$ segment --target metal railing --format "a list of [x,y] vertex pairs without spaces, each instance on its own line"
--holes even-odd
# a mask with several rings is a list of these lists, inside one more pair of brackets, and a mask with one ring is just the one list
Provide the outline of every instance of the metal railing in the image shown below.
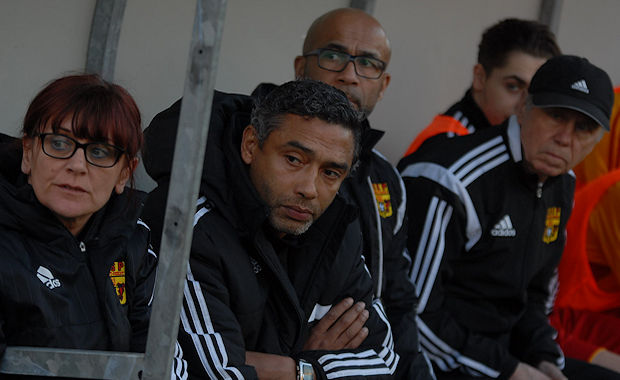
[[[107,379],[169,379],[178,328],[179,318],[193,229],[192,220],[198,192],[207,137],[215,77],[225,12],[226,0],[197,0],[196,11],[173,163],[158,266],[158,272],[145,354],[117,352],[25,347],[8,347],[0,364],[0,374],[12,374]],[[101,73],[108,81],[112,79],[119,30],[126,0],[98,0],[93,21],[93,26],[88,57],[88,71]]]

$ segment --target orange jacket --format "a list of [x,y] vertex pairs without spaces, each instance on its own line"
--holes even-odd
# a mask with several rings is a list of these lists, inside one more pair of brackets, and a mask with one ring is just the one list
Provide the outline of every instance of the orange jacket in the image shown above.
[[[606,292],[600,288],[592,271],[588,258],[586,247],[590,215],[599,201],[610,187],[620,181],[620,169],[616,169],[585,185],[575,193],[575,207],[567,226],[567,242],[559,268],[559,291],[556,302],[556,307],[569,307],[575,309],[583,309],[595,311],[601,311],[620,308],[620,292]],[[609,212],[618,212],[613,209]]]
[[466,135],[470,133],[466,127],[453,117],[445,115],[437,115],[429,125],[417,135],[413,142],[412,142],[403,156],[407,156],[417,150],[422,143],[428,139],[436,135],[451,132],[457,135]]

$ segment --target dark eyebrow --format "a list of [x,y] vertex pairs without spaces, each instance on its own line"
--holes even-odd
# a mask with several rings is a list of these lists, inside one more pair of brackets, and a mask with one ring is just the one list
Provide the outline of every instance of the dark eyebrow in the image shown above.
[[510,76],[506,76],[502,79],[506,80],[507,79],[511,79],[516,80],[519,84],[524,85],[526,85],[526,81],[522,78],[516,75],[508,75]]
[[[329,49],[343,52],[348,53],[348,48],[344,46],[337,43],[329,43],[322,49]],[[360,55],[359,53],[357,56],[368,57],[378,59],[380,60],[376,52],[362,51]]]
[[[294,140],[290,141],[289,141],[284,145],[293,147],[302,150],[302,151],[310,156],[314,157],[315,155],[313,150],[305,146],[299,142]],[[345,163],[341,163],[333,161],[329,161],[331,162],[327,162],[327,166],[331,168],[334,168],[339,169],[344,171],[348,171],[349,167],[350,166]]]

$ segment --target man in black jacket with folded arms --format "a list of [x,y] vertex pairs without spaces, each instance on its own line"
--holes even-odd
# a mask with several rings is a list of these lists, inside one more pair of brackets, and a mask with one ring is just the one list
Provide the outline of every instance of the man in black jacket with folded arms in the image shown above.
[[[372,300],[372,283],[360,255],[361,247],[360,230],[355,209],[336,195],[341,183],[350,173],[359,155],[360,131],[358,116],[343,93],[325,84],[314,81],[294,81],[278,87],[253,107],[251,97],[215,93],[200,194],[194,221],[194,232],[184,298],[175,371],[182,376],[186,370],[190,378],[284,378],[324,379],[331,377],[354,378],[391,378],[400,359],[394,352],[390,327],[381,304]],[[167,186],[173,142],[168,136],[177,126],[180,106],[178,102],[154,118],[147,132],[146,169],[160,183],[147,207],[163,212],[163,204],[154,201]],[[309,339],[311,328],[320,329],[330,307],[343,301],[354,310],[343,313],[340,326],[350,326],[325,339]],[[345,348],[336,350],[326,346],[330,342]]]

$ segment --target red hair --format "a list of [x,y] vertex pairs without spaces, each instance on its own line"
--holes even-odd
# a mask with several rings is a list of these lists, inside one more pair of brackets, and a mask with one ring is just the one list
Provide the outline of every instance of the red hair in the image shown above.
[[40,133],[50,124],[52,130],[56,133],[63,122],[70,117],[72,134],[76,137],[93,141],[108,142],[123,149],[130,163],[136,157],[142,146],[143,140],[140,112],[133,98],[124,88],[104,80],[100,76],[92,74],[66,76],[53,81],[37,94],[30,104],[24,118],[22,133],[24,137],[33,137]]

